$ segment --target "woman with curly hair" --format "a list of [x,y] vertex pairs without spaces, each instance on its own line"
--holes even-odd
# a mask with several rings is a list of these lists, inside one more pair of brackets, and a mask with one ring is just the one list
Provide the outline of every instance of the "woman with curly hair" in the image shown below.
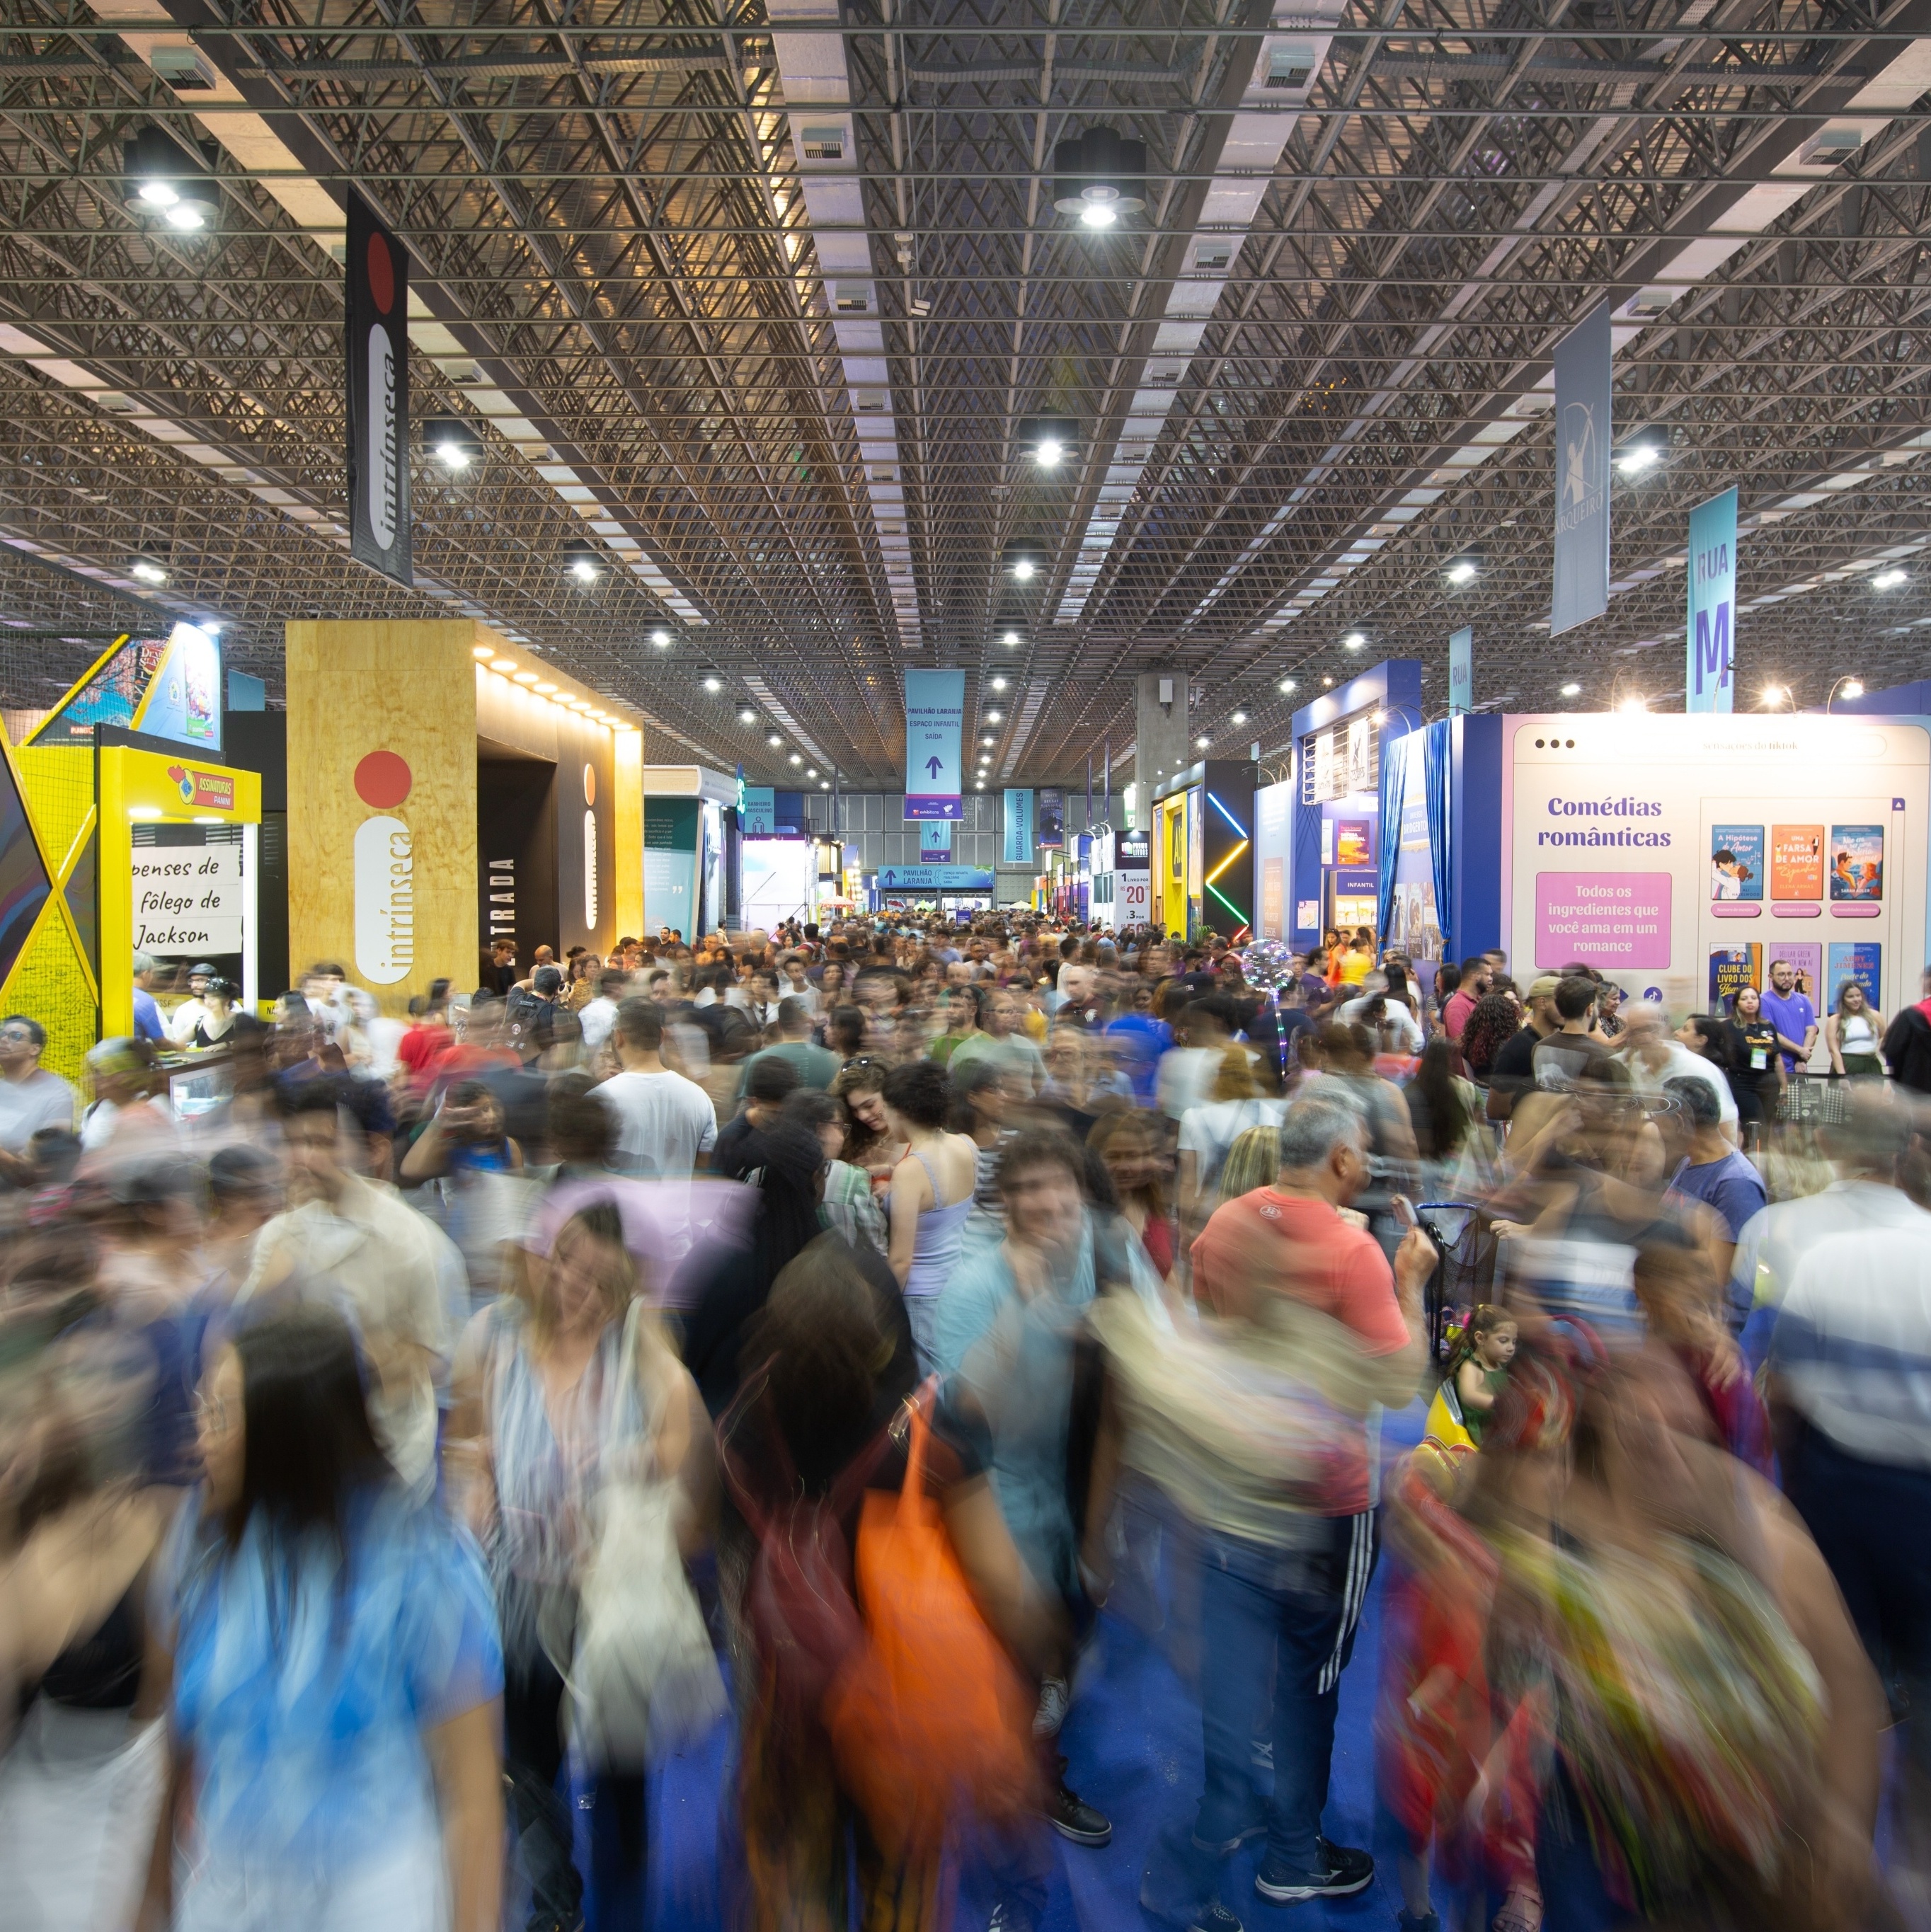
[[1520,1010],[1507,995],[1491,993],[1477,1001],[1470,1015],[1461,1040],[1463,1057],[1471,1078],[1484,1088],[1488,1084],[1494,1058],[1506,1041],[1519,1030],[1522,1023]]

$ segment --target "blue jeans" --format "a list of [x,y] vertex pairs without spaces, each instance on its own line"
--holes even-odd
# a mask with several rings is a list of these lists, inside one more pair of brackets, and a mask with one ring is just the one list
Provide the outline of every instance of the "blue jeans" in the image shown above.
[[[1317,1841],[1327,1797],[1340,1676],[1347,1664],[1378,1552],[1378,1519],[1372,1510],[1353,1516],[1308,1520],[1305,1546],[1281,1550],[1232,1538],[1207,1537],[1202,1550],[1202,1702],[1206,1783],[1193,1834],[1197,1848],[1218,1846],[1246,1832],[1265,1812],[1269,1854],[1293,1871],[1311,1871],[1319,1862]],[[1274,1789],[1272,1804],[1263,1808],[1254,1793],[1251,1759],[1256,1718],[1273,1666]]]

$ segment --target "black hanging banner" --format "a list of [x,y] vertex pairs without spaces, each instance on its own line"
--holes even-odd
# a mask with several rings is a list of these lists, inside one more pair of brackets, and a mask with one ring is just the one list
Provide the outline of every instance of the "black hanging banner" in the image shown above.
[[347,464],[353,556],[407,586],[413,584],[410,548],[410,436],[407,376],[407,256],[403,247],[353,189],[348,192],[346,297],[348,402]]

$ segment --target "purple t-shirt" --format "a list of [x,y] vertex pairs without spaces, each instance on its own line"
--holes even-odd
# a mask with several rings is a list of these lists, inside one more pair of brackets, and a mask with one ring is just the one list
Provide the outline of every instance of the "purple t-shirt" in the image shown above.
[[[1781,996],[1773,989],[1764,991],[1761,996],[1761,1011],[1780,1035],[1800,1045],[1815,1021],[1815,1010],[1808,997],[1798,992]],[[1795,1072],[1797,1057],[1786,1051],[1783,1055],[1786,1072]]]
[[1699,1164],[1685,1163],[1675,1174],[1670,1192],[1701,1201],[1713,1209],[1723,1220],[1730,1240],[1736,1242],[1745,1223],[1767,1204],[1767,1190],[1754,1165],[1743,1154],[1733,1151],[1717,1161]]

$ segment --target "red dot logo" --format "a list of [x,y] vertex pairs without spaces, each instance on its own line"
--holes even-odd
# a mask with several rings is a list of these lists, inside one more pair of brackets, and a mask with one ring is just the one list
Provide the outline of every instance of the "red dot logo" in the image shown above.
[[386,238],[379,234],[371,234],[367,251],[368,280],[371,296],[378,309],[386,316],[392,309],[395,292],[394,267]]
[[365,804],[376,810],[387,810],[399,806],[407,799],[413,786],[413,773],[403,758],[385,748],[369,753],[359,761],[354,771],[353,782],[356,792]]

